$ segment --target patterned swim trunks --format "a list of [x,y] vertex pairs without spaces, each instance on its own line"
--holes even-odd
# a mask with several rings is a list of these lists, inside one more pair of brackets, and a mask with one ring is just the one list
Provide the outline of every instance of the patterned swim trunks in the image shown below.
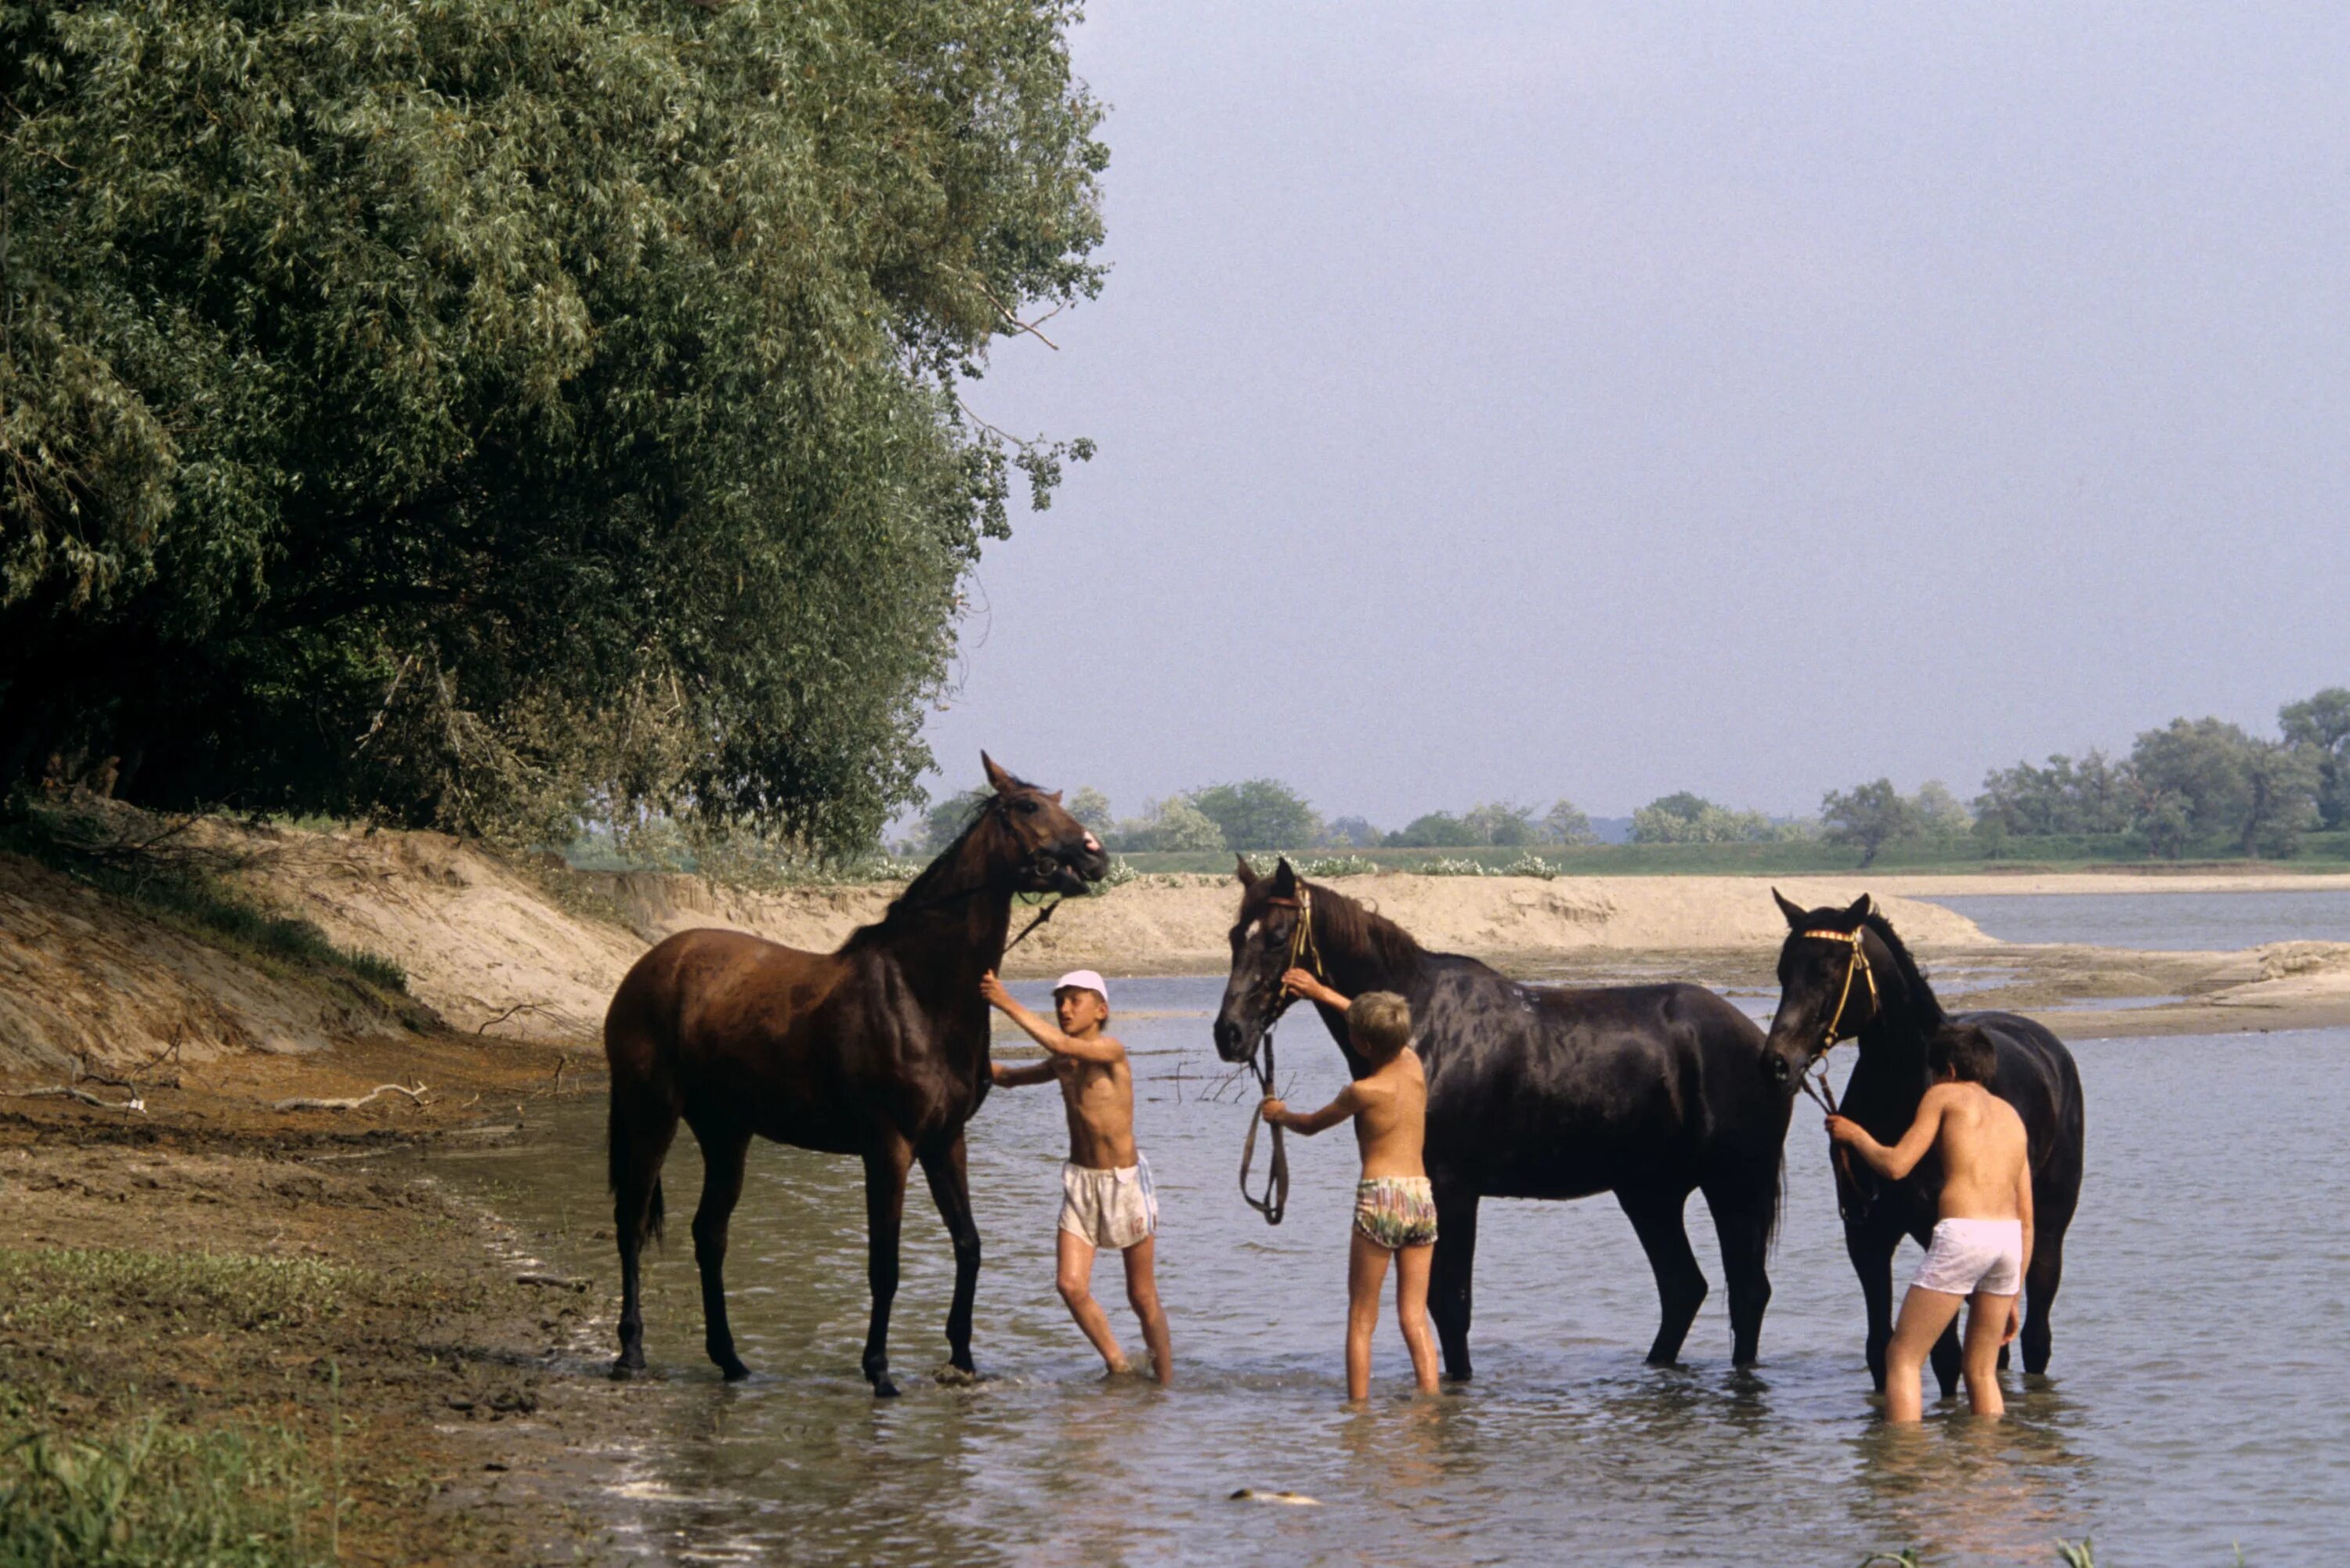
[[1354,1219],[1355,1228],[1377,1245],[1390,1251],[1434,1242],[1437,1238],[1437,1219],[1431,1183],[1429,1178],[1380,1177],[1365,1179],[1358,1182]]

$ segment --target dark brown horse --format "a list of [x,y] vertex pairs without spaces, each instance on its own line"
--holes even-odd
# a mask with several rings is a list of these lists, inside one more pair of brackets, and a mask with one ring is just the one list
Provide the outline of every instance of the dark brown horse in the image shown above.
[[[2032,1020],[2002,1012],[1945,1013],[1911,954],[1866,895],[1847,908],[1801,909],[1773,891],[1790,928],[1777,963],[1782,996],[1770,1030],[1768,1070],[1791,1099],[1801,1076],[1835,1040],[1857,1037],[1859,1054],[1838,1108],[1880,1141],[1892,1145],[1908,1129],[1929,1084],[1926,1048],[1934,1033],[1951,1021],[1979,1026],[1994,1044],[1998,1064],[1990,1089],[2015,1108],[2025,1125],[2033,1175],[2035,1243],[2024,1276],[2025,1316],[2020,1337],[2027,1373],[2044,1373],[2052,1349],[2051,1310],[2062,1279],[2064,1238],[2078,1200],[2085,1155],[2085,1109],[2076,1064],[2057,1036]],[[1928,1245],[1937,1219],[1941,1176],[1931,1157],[1900,1182],[1887,1182],[1858,1162],[1836,1167],[1847,1251],[1864,1293],[1867,1314],[1866,1360],[1880,1392],[1895,1314],[1890,1261],[1903,1235]],[[1962,1353],[1955,1323],[1933,1349],[1932,1361],[1943,1396],[1956,1392]]]
[[895,1395],[886,1361],[887,1325],[898,1281],[899,1232],[909,1166],[919,1162],[952,1241],[957,1273],[947,1330],[952,1367],[966,1376],[980,1242],[968,1196],[963,1129],[991,1087],[990,1024],[978,981],[1005,952],[1011,903],[1018,892],[1080,894],[1109,867],[1099,843],[1048,794],[982,759],[994,793],[958,839],[910,884],[878,923],[857,929],[836,953],[812,954],[726,929],[685,930],[655,946],[625,977],[608,1012],[604,1035],[611,1075],[608,1158],[624,1292],[616,1376],[643,1367],[639,1251],[662,1221],[661,1166],[681,1116],[692,1128],[704,1156],[704,1192],[691,1225],[710,1356],[730,1380],[746,1376],[728,1325],[722,1273],[729,1218],[740,1194],[748,1144],[754,1136],[865,1161],[872,1308],[861,1366],[879,1396]]
[[[1674,1362],[1708,1287],[1686,1235],[1682,1212],[1692,1189],[1706,1193],[1727,1273],[1735,1364],[1752,1363],[1771,1289],[1765,1265],[1777,1216],[1788,1101],[1765,1081],[1762,1030],[1717,993],[1690,983],[1583,990],[1520,985],[1471,958],[1428,952],[1402,928],[1326,887],[1300,883],[1284,858],[1268,878],[1241,862],[1242,906],[1231,935],[1233,968],[1214,1030],[1219,1054],[1230,1063],[1249,1060],[1274,1009],[1297,920],[1306,917],[1331,986],[1347,996],[1385,989],[1407,997],[1429,1084],[1425,1153],[1440,1220],[1429,1303],[1451,1378],[1467,1378],[1477,1215],[1482,1196],[1570,1199],[1612,1189],[1648,1255],[1660,1296],[1661,1322],[1647,1358],[1655,1365]],[[1343,1013],[1316,1005],[1355,1076],[1368,1067],[1349,1047]]]

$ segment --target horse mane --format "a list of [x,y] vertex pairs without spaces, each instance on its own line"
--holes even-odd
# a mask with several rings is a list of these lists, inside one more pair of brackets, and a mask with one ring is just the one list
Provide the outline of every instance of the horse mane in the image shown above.
[[1940,1027],[1948,1016],[1932,990],[1921,967],[1881,912],[1872,909],[1863,920],[1866,927],[1876,935],[1893,956],[1898,971],[1923,1028],[1929,1033]]
[[845,952],[868,947],[899,929],[907,919],[924,909],[933,907],[963,889],[954,886],[940,886],[962,869],[972,838],[987,822],[997,797],[976,803],[970,817],[954,839],[926,866],[887,907],[879,919],[853,930],[838,950]]
[[1370,950],[1391,971],[1409,973],[1429,956],[1428,951],[1400,925],[1344,894],[1319,883],[1305,884],[1313,892],[1315,912],[1323,923],[1327,940],[1336,945]]

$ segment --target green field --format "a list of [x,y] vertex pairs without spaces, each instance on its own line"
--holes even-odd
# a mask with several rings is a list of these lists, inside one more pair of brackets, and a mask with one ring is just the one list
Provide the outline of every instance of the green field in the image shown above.
[[[1437,849],[1305,850],[1294,853],[1300,864],[1343,858],[1374,863],[1380,870],[1410,871],[1430,867],[1457,872],[1467,862],[1492,870],[1534,857],[1565,876],[1850,874],[1860,868],[1860,854],[1855,848],[1811,840],[1762,844],[1560,846]],[[2178,860],[2149,858],[2141,844],[2126,835],[2012,838],[1997,842],[1969,837],[1901,842],[1885,846],[1868,869],[1872,872],[2003,872],[2098,869],[2161,872],[2259,868],[2265,871],[2350,872],[2350,831],[2307,835],[2292,858],[2247,861],[2228,843],[2199,845],[2199,853]],[[1132,853],[1120,857],[1138,873],[1225,873],[1232,868],[1233,856],[1222,852]]]

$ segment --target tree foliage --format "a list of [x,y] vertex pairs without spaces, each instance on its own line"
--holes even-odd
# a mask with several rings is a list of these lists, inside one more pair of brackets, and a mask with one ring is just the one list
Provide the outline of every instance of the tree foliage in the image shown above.
[[787,834],[813,846],[862,846],[924,768],[918,715],[947,670],[962,581],[984,537],[1003,535],[1015,466],[1041,505],[1069,448],[1010,442],[972,420],[957,393],[1019,312],[1097,291],[1098,109],[1067,67],[1072,0],[951,7],[908,0],[737,0],[710,7],[635,0],[359,0],[327,8],[233,0],[106,0],[0,12],[0,770],[76,774],[119,755],[118,787],[144,802],[355,811],[479,831],[536,833],[585,807]]
[[1735,812],[1687,791],[1658,798],[1634,813],[1631,841],[1654,844],[1698,843],[1773,842],[1797,836],[1801,832],[1791,825],[1774,823],[1760,811]]
[[1216,824],[1222,835],[1224,847],[1236,851],[1297,848],[1314,845],[1321,836],[1321,823],[1310,805],[1295,790],[1276,779],[1258,778],[1236,784],[1221,784],[1193,791],[1188,797],[1192,807]]
[[2318,804],[2324,826],[2330,828],[2350,827],[2350,687],[2333,687],[2321,691],[2306,700],[2284,706],[2278,713],[2282,737],[2289,744],[2310,749],[2318,765]]
[[1900,795],[1888,778],[1882,777],[1846,791],[1826,793],[1822,804],[1823,836],[1827,842],[1851,845],[1862,850],[1861,867],[1870,866],[1886,843],[1918,836],[1921,817],[1912,803]]

